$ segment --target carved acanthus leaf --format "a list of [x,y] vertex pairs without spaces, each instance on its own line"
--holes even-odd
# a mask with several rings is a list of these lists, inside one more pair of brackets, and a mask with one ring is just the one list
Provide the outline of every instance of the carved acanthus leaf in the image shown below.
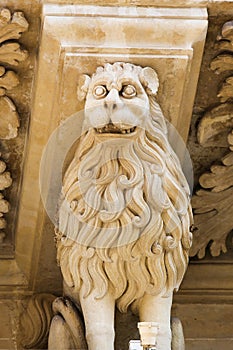
[[[11,15],[11,12],[7,9],[2,9],[0,12],[0,62],[12,65],[18,65],[19,63],[27,58],[27,51],[21,49],[19,43],[11,40],[19,39],[22,33],[28,29],[28,24],[22,12],[16,12]],[[12,100],[9,99],[6,95],[8,90],[15,88],[19,82],[17,74],[10,70],[6,70],[4,66],[0,66],[0,139],[11,139],[16,137],[19,124],[19,117],[16,111],[16,108]]]
[[220,50],[220,54],[218,54],[216,58],[213,59],[210,65],[211,69],[216,72],[215,73],[219,74],[226,71],[230,71],[233,70],[233,21],[229,21],[224,24],[222,28],[221,34],[217,38],[218,43],[217,46]]
[[190,256],[194,256],[197,254],[200,259],[205,256],[207,246],[211,241],[210,248],[211,256],[219,256],[221,252],[227,252],[226,243],[226,238],[233,228],[233,208],[232,204],[233,188],[231,187],[219,193],[208,190],[200,190],[193,196],[192,203],[194,211],[194,217],[195,229],[193,233],[194,239],[190,252]]
[[199,258],[204,258],[207,245],[211,242],[210,249],[212,256],[218,256],[222,252],[227,252],[226,242],[226,238],[233,228],[233,208],[232,204],[233,192],[233,154],[232,150],[233,138],[233,131],[229,135],[228,140],[231,151],[226,156],[222,158],[222,165],[215,165],[210,168],[211,172],[202,175],[199,181],[202,187],[209,190],[200,190],[193,196],[192,203],[194,211],[194,220],[195,224],[194,239],[193,245],[190,252],[191,257],[197,254]]
[[[233,98],[233,76],[229,76],[221,85],[217,96],[220,100],[221,104],[213,108],[205,113],[198,126],[198,130],[197,137],[200,144],[205,147],[215,146],[220,147],[228,147],[227,136],[233,127],[233,104],[231,103]],[[210,67],[215,73],[219,74],[224,72],[233,71],[233,21],[229,21],[224,24],[222,28],[221,35],[218,36],[218,46],[221,52],[211,61]]]
[[16,137],[17,136],[17,132],[19,125],[19,121],[18,114],[16,111],[15,105],[13,103],[8,97],[5,96],[0,98],[0,138],[3,139],[11,139]]
[[[200,144],[205,147],[229,147],[230,151],[226,156],[221,159],[221,165],[212,165],[209,172],[204,174],[200,177],[199,182],[203,189],[197,191],[192,200],[192,204],[194,211],[194,217],[195,229],[193,233],[194,238],[192,247],[190,251],[190,256],[196,255],[200,258],[204,257],[208,244],[210,244],[210,253],[214,256],[218,256],[222,252],[227,252],[226,242],[226,238],[233,228],[233,208],[232,204],[233,188],[233,107],[232,99],[233,97],[233,76],[229,76],[222,84],[218,94],[221,104],[206,112],[198,126],[198,130],[197,137]],[[211,62],[211,69],[218,74],[228,71],[233,71],[233,21],[224,23],[221,34],[217,39],[220,50],[220,54]]]
[[12,65],[17,65],[21,62],[25,60],[27,57],[28,56],[27,51],[21,49],[19,44],[17,43],[11,43],[7,44],[3,44],[0,48],[0,61]]
[[[233,132],[231,132],[228,136],[228,141],[230,150],[233,151]],[[224,159],[224,164],[227,164],[225,162],[227,161],[228,157],[227,157],[225,158]]]
[[[228,78],[227,78],[224,83],[223,83],[218,95],[217,96],[221,99],[219,100],[223,103],[233,98],[233,76],[232,76]],[[233,57],[232,58],[233,60]]]
[[220,34],[217,38],[221,50],[227,50],[225,49],[232,50],[233,50],[233,21],[227,21],[223,26],[221,32],[221,36]]
[[6,71],[4,67],[0,65],[0,139],[11,139],[17,136],[18,126],[19,128],[19,117],[14,104],[6,95],[6,90],[10,90],[18,85],[19,81],[17,75],[12,71]]
[[222,164],[224,165],[215,165],[211,167],[211,172],[207,174],[204,174],[201,176],[199,181],[202,187],[207,188],[211,188],[213,193],[214,192],[220,192],[232,186],[233,186],[233,156],[232,147],[233,135],[233,131],[231,131],[231,132],[228,136],[228,140],[230,148],[231,151],[225,156],[222,159]]
[[[0,9],[0,63],[16,66],[27,58],[27,51],[23,50],[15,40],[20,38],[21,34],[28,29],[28,24],[22,12],[16,12],[12,14],[8,9]],[[14,103],[7,95],[8,91],[16,87],[19,83],[19,81],[16,73],[7,69],[2,65],[0,65],[0,139],[8,140],[16,137],[18,132],[19,122],[19,117]],[[6,222],[3,215],[9,211],[9,203],[4,198],[2,193],[0,192],[0,242],[1,244],[6,234],[2,231],[6,226]],[[10,173],[5,171],[6,166],[4,162],[0,160],[0,191],[3,190],[11,185],[12,181]]]
[[[4,199],[4,197],[2,193],[0,193],[0,242],[1,244],[5,236],[4,230],[6,226],[6,221],[3,216],[4,216],[4,214],[8,212],[10,207],[8,201]],[[12,180],[9,172],[7,171],[6,170],[6,165],[4,161],[2,160],[0,160],[0,191],[1,191],[7,188],[12,185]]]
[[212,192],[220,192],[228,188],[233,185],[233,165],[230,166],[214,165],[210,167],[211,173],[206,173],[201,176],[199,180],[200,183],[203,188],[212,188]]
[[230,148],[231,151],[225,156],[221,159],[223,165],[215,165],[211,166],[211,171],[210,173],[206,173],[201,176],[199,180],[200,184],[203,188],[208,188],[212,189],[212,192],[220,192],[232,186],[233,186],[233,156],[232,147],[233,131],[231,131],[231,132],[228,136],[228,140]]
[[11,12],[7,9],[2,9],[0,12],[0,44],[2,44],[0,47],[0,61],[6,63],[13,65],[18,65],[18,63],[26,59],[27,55],[27,52],[21,49],[19,44],[10,42],[8,43],[3,43],[9,40],[19,39],[22,33],[28,29],[28,23],[25,18],[22,12],[16,12],[11,15]]
[[210,68],[218,74],[219,74],[223,72],[233,70],[233,56],[232,56],[229,54],[220,54],[214,59],[213,60],[210,65]]
[[0,94],[1,96],[5,95],[5,90],[9,90],[15,87],[19,84],[19,80],[16,74],[12,71],[8,71],[6,72],[5,68],[2,66],[0,66]]
[[211,147],[209,146],[218,147],[229,147],[227,139],[229,133],[233,127],[233,104],[229,103],[224,103],[226,104],[221,104],[206,112],[200,122],[198,126],[197,137],[200,144],[204,147]]
[[[233,71],[233,21],[229,21],[223,25],[221,35],[217,38],[220,51],[216,58],[213,59],[209,67],[218,74],[229,71]],[[232,86],[233,82],[233,78],[229,76],[225,81],[220,89],[218,96],[221,102],[225,102],[233,97]]]

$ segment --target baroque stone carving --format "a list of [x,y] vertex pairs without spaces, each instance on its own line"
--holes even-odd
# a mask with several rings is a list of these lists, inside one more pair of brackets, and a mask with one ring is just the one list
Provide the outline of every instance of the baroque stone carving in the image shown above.
[[219,256],[221,252],[225,253],[227,251],[226,242],[226,238],[233,228],[233,209],[232,205],[233,187],[233,136],[231,132],[228,138],[229,142],[232,142],[230,147],[231,151],[226,156],[222,158],[222,165],[215,165],[211,166],[210,172],[202,175],[199,180],[200,184],[204,189],[198,190],[192,200],[192,205],[194,209],[194,220],[195,224],[193,245],[190,251],[190,256],[197,255],[201,260],[205,255],[207,246],[210,242],[210,251],[212,256]]
[[[6,228],[6,221],[3,216],[4,216],[5,212],[6,214],[9,210],[9,204],[7,200],[5,200],[3,195],[0,191],[0,239],[0,243],[2,243],[5,236],[5,234],[3,230]],[[12,185],[12,180],[9,172],[7,171],[6,170],[6,165],[4,161],[2,160],[0,160],[0,190],[1,191],[7,188]],[[0,155],[1,157],[1,153]]]
[[[21,49],[19,43],[11,41],[15,39],[19,39],[22,33],[27,30],[28,24],[22,13],[23,12],[16,12],[12,15],[8,9],[1,9],[0,14],[0,62],[10,65],[17,66],[20,62],[25,60],[27,56],[27,52]],[[10,139],[17,136],[17,130],[19,126],[19,120],[14,103],[6,96],[6,92],[17,86],[19,82],[16,73],[7,69],[2,64],[0,67],[0,139]]]
[[48,344],[48,349],[60,349],[62,345],[64,349],[74,349],[87,350],[87,345],[85,337],[84,326],[83,318],[80,312],[74,303],[68,298],[64,297],[65,298],[57,298],[53,303],[53,310],[56,316],[52,320]]
[[[50,334],[48,344],[48,349],[60,349],[62,343],[65,349],[70,348],[80,350],[86,350],[88,349],[85,337],[84,325],[84,321],[80,311],[76,305],[67,297],[56,298],[53,304],[53,310],[56,315],[53,319],[51,325],[50,330]],[[184,337],[183,332],[183,328],[181,322],[178,318],[172,318],[171,323],[172,338],[171,349],[174,350],[185,350]]]
[[52,304],[56,297],[51,294],[43,293],[34,295],[30,298],[24,310],[21,315],[20,320],[18,336],[18,342],[23,348],[30,349],[47,349],[48,337],[49,329],[51,320],[53,315]]
[[[199,124],[198,129],[198,141],[204,147],[214,146],[223,147],[229,147],[230,152],[224,156],[221,160],[222,165],[212,165],[209,172],[204,174],[199,179],[200,184],[203,189],[197,191],[192,200],[192,205],[194,209],[194,219],[195,225],[193,245],[190,251],[190,256],[197,255],[200,259],[205,256],[207,246],[210,242],[210,252],[212,256],[217,256],[227,251],[226,242],[226,238],[233,228],[233,209],[232,205],[233,183],[233,105],[232,101],[233,95],[232,85],[233,78],[232,75],[225,80],[220,88],[218,96],[221,103],[217,106],[206,112]],[[225,23],[222,29],[222,34],[217,38],[219,43],[220,53],[211,63],[211,68],[216,74],[225,73],[233,68],[233,21]]]
[[213,59],[210,66],[212,70],[213,70],[218,74],[222,73],[223,72],[229,71],[233,69],[233,55],[232,57],[233,49],[233,21],[227,21],[223,26],[221,31],[221,35],[217,36],[218,45],[220,52],[217,56],[217,57]]
[[[27,56],[27,52],[21,49],[19,43],[11,40],[19,39],[22,33],[27,30],[28,24],[22,13],[23,12],[16,12],[11,15],[11,12],[7,9],[2,9],[0,12],[0,63],[3,64],[17,66],[20,62],[25,60]],[[12,100],[7,96],[7,92],[16,87],[19,83],[19,81],[16,73],[11,70],[7,69],[4,65],[0,65],[0,139],[4,140],[8,140],[16,137],[17,135],[19,124],[19,117],[14,104]],[[6,222],[2,214],[9,212],[9,203],[4,198],[2,193],[0,192],[0,243],[2,243],[5,236],[5,233],[1,230],[6,227]],[[0,191],[4,190],[11,185],[12,181],[10,175],[10,173],[5,171],[6,165],[1,159],[0,164]]]
[[[78,93],[79,99],[85,99],[85,116],[83,126],[83,132],[72,160],[64,176],[58,223],[56,234],[57,246],[57,256],[64,279],[64,294],[80,304],[84,317],[88,350],[109,350],[114,348],[114,315],[115,303],[121,312],[125,312],[129,306],[138,313],[141,321],[159,321],[158,350],[171,350],[170,312],[173,290],[178,289],[188,264],[188,255],[192,237],[190,230],[192,219],[189,188],[176,155],[168,142],[166,123],[156,98],[159,82],[156,72],[152,68],[117,62],[99,67],[92,76],[85,75],[80,78]],[[61,339],[67,338],[64,329],[61,323],[59,332]],[[64,345],[55,344],[62,350]]]

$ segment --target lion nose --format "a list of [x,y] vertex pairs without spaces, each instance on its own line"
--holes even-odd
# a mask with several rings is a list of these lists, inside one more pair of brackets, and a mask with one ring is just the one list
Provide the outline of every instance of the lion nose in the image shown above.
[[117,104],[114,102],[106,102],[105,100],[104,105],[104,106],[107,110],[108,109],[112,111],[117,108]]
[[115,88],[114,88],[110,90],[106,98],[105,97],[104,107],[111,113],[115,111],[121,103],[118,90]]

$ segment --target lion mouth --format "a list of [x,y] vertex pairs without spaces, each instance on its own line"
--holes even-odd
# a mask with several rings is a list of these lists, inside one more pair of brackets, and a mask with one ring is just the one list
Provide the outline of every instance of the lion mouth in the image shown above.
[[96,132],[102,134],[100,133],[105,133],[122,134],[129,134],[134,132],[136,128],[136,126],[127,128],[121,128],[113,124],[108,124],[103,127],[99,128],[95,128],[95,130]]

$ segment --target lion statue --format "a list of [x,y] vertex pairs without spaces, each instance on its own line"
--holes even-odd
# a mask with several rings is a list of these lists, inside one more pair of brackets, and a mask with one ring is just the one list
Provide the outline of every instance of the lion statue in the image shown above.
[[[156,350],[171,350],[170,314],[172,302],[173,291],[178,289],[187,267],[192,237],[190,230],[192,219],[189,187],[182,171],[180,163],[168,140],[166,122],[156,98],[159,82],[157,74],[152,68],[138,66],[128,63],[117,62],[99,67],[92,76],[84,75],[80,78],[78,93],[79,98],[85,100],[83,131],[72,159],[64,174],[61,201],[59,205],[59,222],[56,234],[57,246],[57,256],[64,280],[64,294],[80,307],[85,322],[85,340],[89,350],[114,350],[114,319],[115,305],[123,313],[130,307],[139,314],[140,321],[159,322]],[[67,348],[78,347],[75,341]]]

